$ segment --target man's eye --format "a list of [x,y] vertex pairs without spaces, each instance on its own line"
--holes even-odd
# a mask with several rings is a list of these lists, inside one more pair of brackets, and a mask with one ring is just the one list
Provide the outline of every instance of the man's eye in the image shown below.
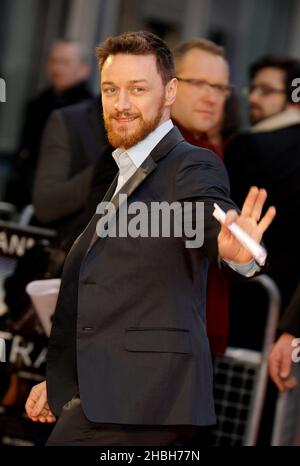
[[103,89],[104,94],[108,95],[112,95],[116,93],[116,88],[112,87],[108,87]]
[[131,91],[132,93],[137,95],[140,94],[144,93],[145,92],[145,88],[141,87],[135,87],[131,89]]

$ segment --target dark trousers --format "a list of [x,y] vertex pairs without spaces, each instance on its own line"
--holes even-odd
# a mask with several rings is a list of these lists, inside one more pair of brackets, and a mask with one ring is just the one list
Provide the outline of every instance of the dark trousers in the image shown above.
[[61,414],[47,442],[47,446],[65,445],[108,446],[182,446],[197,446],[204,443],[207,436],[207,427],[175,425],[162,426],[146,425],[125,425],[102,423],[95,423],[88,420],[83,412],[80,399],[75,397],[64,406]]

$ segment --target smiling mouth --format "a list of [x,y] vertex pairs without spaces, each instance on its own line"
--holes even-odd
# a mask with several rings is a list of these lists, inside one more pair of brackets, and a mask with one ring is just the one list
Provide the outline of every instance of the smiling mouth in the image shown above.
[[199,114],[207,115],[212,116],[213,114],[213,112],[206,110],[196,110],[196,113]]
[[139,117],[133,116],[131,117],[125,117],[117,118],[119,117],[115,118],[117,117],[114,118],[117,123],[129,123],[133,121]]

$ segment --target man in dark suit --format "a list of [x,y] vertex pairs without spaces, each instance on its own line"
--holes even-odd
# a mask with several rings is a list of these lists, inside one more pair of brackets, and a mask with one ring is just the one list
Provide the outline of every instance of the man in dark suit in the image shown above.
[[64,40],[58,40],[51,46],[48,57],[46,67],[46,72],[49,85],[37,96],[28,103],[24,120],[24,127],[22,133],[19,151],[14,162],[12,177],[7,188],[6,200],[15,204],[21,209],[32,202],[32,191],[34,178],[39,156],[42,135],[49,116],[53,110],[58,109],[84,101],[92,97],[87,81],[90,74],[90,58],[83,45],[75,41]]
[[[117,148],[113,154],[121,170],[103,200],[116,207],[125,194],[132,213],[138,201],[151,208],[154,202],[163,201],[167,204],[189,202],[197,219],[197,201],[204,204],[204,241],[201,247],[187,249],[184,236],[169,235],[98,237],[101,214],[96,214],[71,250],[65,264],[61,288],[54,320],[48,355],[47,380],[33,389],[26,404],[27,413],[33,421],[52,422],[59,415],[59,419],[48,441],[48,445],[182,445],[190,442],[201,428],[215,423],[213,400],[211,357],[205,327],[205,295],[208,260],[218,260],[234,271],[247,277],[259,270],[250,253],[236,241],[226,226],[219,227],[212,215],[214,201],[227,210],[235,206],[230,199],[227,176],[221,161],[209,151],[187,144],[170,120],[170,108],[176,97],[176,82],[171,52],[163,41],[151,33],[138,32],[107,39],[97,50],[101,75],[102,98],[105,124],[111,144]],[[258,242],[275,215],[275,209],[271,207],[262,219],[261,213],[267,192],[253,188],[250,192],[240,215],[232,211],[227,214],[227,225],[234,219]],[[122,205],[112,219],[121,228]]]

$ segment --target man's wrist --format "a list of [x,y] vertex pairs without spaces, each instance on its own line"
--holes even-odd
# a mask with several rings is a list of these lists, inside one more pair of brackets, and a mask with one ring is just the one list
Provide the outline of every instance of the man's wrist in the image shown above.
[[225,262],[231,269],[244,276],[248,278],[252,277],[253,276],[258,272],[262,269],[261,268],[254,259],[249,262],[244,264],[240,264],[223,258],[220,258],[221,261]]

